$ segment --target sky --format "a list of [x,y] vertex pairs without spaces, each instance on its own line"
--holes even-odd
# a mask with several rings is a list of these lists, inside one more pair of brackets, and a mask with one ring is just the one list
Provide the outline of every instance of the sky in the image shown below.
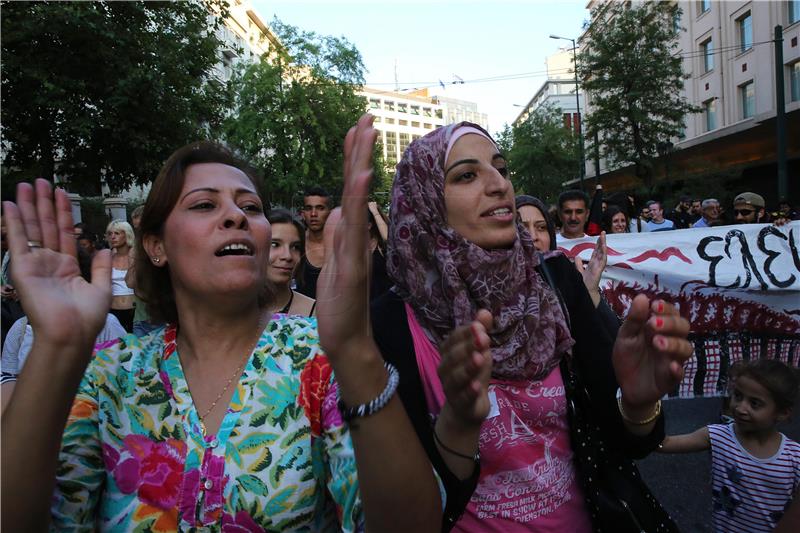
[[[480,111],[488,114],[491,133],[496,133],[515,118],[545,80],[545,58],[564,46],[572,48],[570,42],[550,39],[549,35],[554,34],[569,38],[577,38],[590,13],[586,8],[587,0],[461,0],[408,0],[401,2],[386,0],[293,0],[289,1],[253,0],[256,11],[269,23],[275,15],[283,22],[320,34],[344,37],[355,45],[361,53],[367,70],[366,86],[392,91],[395,86],[395,61],[400,88],[429,87],[431,93],[476,102]],[[496,77],[513,79],[476,81]],[[451,84],[462,78],[466,83]],[[439,79],[446,85],[442,90]]]

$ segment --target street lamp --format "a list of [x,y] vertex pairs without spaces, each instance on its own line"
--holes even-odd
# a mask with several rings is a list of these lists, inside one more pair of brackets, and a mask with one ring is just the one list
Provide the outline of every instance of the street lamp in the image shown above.
[[571,41],[572,43],[573,60],[574,64],[573,68],[575,75],[575,87],[577,114],[578,119],[577,124],[577,132],[579,144],[579,179],[581,189],[583,189],[583,182],[585,173],[584,152],[584,146],[582,134],[582,119],[580,110],[579,93],[579,83],[577,69],[576,42],[575,39],[552,35],[548,36],[552,39]]

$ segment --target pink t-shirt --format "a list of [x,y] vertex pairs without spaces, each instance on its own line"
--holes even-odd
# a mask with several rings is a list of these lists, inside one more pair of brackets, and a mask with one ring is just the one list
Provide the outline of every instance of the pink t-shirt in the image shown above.
[[489,391],[492,408],[489,415],[482,425],[480,437],[481,472],[478,484],[465,513],[456,525],[455,530],[465,532],[495,532],[512,533],[521,531],[587,533],[592,531],[590,519],[576,475],[569,436],[564,385],[558,365],[543,381],[519,382],[492,380]]

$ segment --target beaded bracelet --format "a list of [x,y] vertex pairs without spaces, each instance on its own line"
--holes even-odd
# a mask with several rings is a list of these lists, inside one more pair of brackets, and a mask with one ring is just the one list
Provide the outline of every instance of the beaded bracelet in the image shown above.
[[382,392],[370,402],[353,407],[347,407],[341,397],[341,390],[339,389],[337,405],[344,421],[348,423],[354,419],[360,417],[366,417],[375,414],[386,406],[394,395],[397,389],[399,382],[399,374],[396,368],[387,362],[383,363],[389,374],[386,386]]

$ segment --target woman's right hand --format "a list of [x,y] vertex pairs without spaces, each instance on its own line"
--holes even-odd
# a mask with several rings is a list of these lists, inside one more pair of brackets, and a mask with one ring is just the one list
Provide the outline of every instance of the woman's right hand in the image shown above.
[[20,183],[17,188],[17,202],[2,202],[8,231],[9,250],[11,254],[11,276],[29,321],[36,332],[36,341],[56,346],[93,346],[95,338],[104,325],[111,299],[111,260],[108,250],[98,251],[92,260],[92,282],[88,283],[80,275],[70,202],[65,192],[59,188],[55,192],[55,201],[50,183],[43,179],[36,179],[35,188],[27,183]]
[[491,375],[492,361],[488,331],[492,328],[493,318],[489,311],[483,309],[478,311],[474,321],[469,324],[456,328],[440,345],[441,362],[438,368],[438,373],[447,401],[444,408],[449,408],[456,419],[466,425],[480,425],[489,413],[490,407],[488,396],[488,386]]

